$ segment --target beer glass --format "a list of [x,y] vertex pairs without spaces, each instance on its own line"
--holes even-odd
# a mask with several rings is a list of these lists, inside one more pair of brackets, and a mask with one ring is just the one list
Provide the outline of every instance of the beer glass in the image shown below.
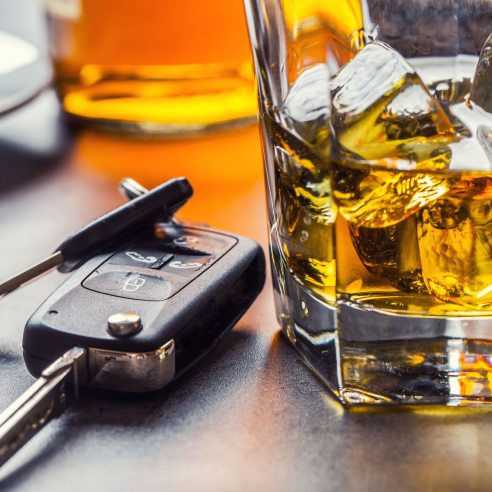
[[341,401],[348,405],[373,404],[436,404],[456,406],[492,403],[492,37],[492,1],[476,0],[244,0],[255,64],[268,205],[271,258],[277,316],[284,332],[311,367]]

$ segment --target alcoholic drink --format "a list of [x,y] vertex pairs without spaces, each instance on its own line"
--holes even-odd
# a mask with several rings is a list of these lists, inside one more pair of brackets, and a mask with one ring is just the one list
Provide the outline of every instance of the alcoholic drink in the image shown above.
[[163,136],[190,135],[247,125],[255,120],[256,104],[243,7],[240,0],[219,0],[211,4],[197,0],[182,2],[142,0],[46,0],[51,47],[56,73],[57,86],[65,109],[71,115],[99,127],[138,134]]
[[[284,332],[343,403],[441,403],[459,405],[492,400],[492,192],[492,92],[489,86],[492,44],[484,19],[491,19],[491,10],[481,1],[463,3],[457,19],[444,2],[314,2],[308,6],[295,0],[283,2],[284,24],[292,35],[270,42],[286,55],[285,64],[271,65],[271,80],[289,80],[276,85],[259,86],[270,214],[272,262],[276,284],[277,312]],[[354,13],[353,23],[343,22],[342,10]],[[257,66],[268,65],[257,50]]]

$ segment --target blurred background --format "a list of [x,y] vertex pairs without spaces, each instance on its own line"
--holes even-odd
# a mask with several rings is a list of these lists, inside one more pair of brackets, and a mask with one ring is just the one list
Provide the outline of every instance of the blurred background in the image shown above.
[[150,0],[0,0],[0,190],[18,187],[57,166],[87,168],[115,181],[129,175],[147,187],[152,187],[172,177],[185,175],[203,198],[199,207],[206,206],[207,197],[232,196],[257,185],[262,178],[261,152],[256,124],[256,98],[242,0],[217,0],[212,6],[200,0],[181,2],[161,2]]

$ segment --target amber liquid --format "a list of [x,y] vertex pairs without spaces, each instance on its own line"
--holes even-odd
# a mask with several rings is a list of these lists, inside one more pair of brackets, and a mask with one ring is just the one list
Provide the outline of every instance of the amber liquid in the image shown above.
[[[336,294],[359,298],[361,302],[392,310],[425,314],[490,314],[492,306],[492,185],[492,174],[437,171],[433,172],[399,171],[329,159],[324,160],[306,152],[305,143],[290,138],[288,145],[289,151],[300,167],[316,167],[318,172],[325,167],[327,171],[325,180],[318,181],[314,175],[306,179],[307,172],[293,178],[285,172],[285,165],[278,163],[279,235],[284,257],[294,275],[328,301],[334,301]],[[315,200],[313,190],[329,189],[324,199]],[[285,147],[285,141],[273,130],[273,140]],[[443,145],[442,139],[437,139],[436,146]]]
[[[262,120],[271,140],[273,162],[267,162],[271,208],[272,261],[277,279],[277,315],[284,331],[319,376],[344,403],[473,405],[491,401],[491,366],[489,328],[492,304],[492,113],[469,99],[474,73],[480,49],[489,33],[475,40],[476,12],[487,18],[489,9],[464,9],[458,31],[433,14],[433,8],[447,12],[447,5],[429,1],[351,1],[334,2],[282,0],[285,18],[291,33],[287,59],[288,92],[273,112],[266,104]],[[375,29],[361,6],[366,4],[378,25]],[[401,52],[369,41],[382,38]],[[414,13],[419,23],[407,21]],[[468,55],[457,55],[464,46]],[[469,46],[479,42],[478,51]]]
[[[336,135],[355,152],[374,162],[368,163],[335,155],[321,133],[309,134],[312,144],[266,116],[265,120],[276,148],[275,171],[277,197],[276,230],[282,264],[314,296],[331,305],[363,306],[366,311],[377,310],[395,318],[397,327],[399,317],[415,316],[416,326],[428,317],[491,317],[492,306],[492,173],[448,170],[453,155],[449,146],[460,142],[470,145],[473,141],[457,120],[452,128],[445,114],[437,112],[429,116],[436,134],[424,137],[405,120],[388,121],[369,110],[364,119],[369,125],[348,126]],[[491,372],[490,342],[440,338],[380,341],[358,342],[344,340],[342,331],[339,341],[341,372],[341,399],[346,403],[445,403],[451,405],[473,404],[491,397]],[[330,374],[330,342],[320,346],[320,337],[313,336],[311,344],[298,345],[311,354],[310,364],[322,374]],[[405,171],[383,167],[384,162],[407,157],[418,160],[414,170]],[[462,93],[447,80],[451,90],[441,95],[461,104]],[[371,133],[377,134],[378,144],[365,145]],[[467,115],[473,115],[473,109],[461,105]],[[297,333],[311,333],[296,324]],[[345,320],[340,316],[342,330]]]
[[[486,159],[477,141],[455,113],[468,123],[485,115],[465,99],[471,80],[440,80],[437,72],[437,82],[430,89],[443,107],[436,104],[416,75],[407,75],[379,100],[352,120],[333,117],[337,147],[344,149],[345,154],[335,153],[322,126],[315,131],[304,124],[290,130],[267,118],[271,136],[277,150],[278,230],[281,253],[292,274],[318,296],[331,303],[338,297],[403,314],[430,315],[489,315],[492,311],[492,173],[452,170],[453,155],[464,147],[466,158],[483,170],[480,159]],[[410,109],[416,100],[427,109],[418,116],[396,116],[400,104]],[[409,170],[393,169],[409,164]],[[302,78],[295,81],[301,91]]]
[[[56,70],[58,88],[66,111],[76,117],[114,129],[146,134],[167,135],[201,133],[251,123],[256,113],[256,105],[245,19],[241,0],[217,0],[212,4],[198,0],[183,2],[143,0],[73,0],[68,2],[49,0],[47,4],[51,48]],[[72,8],[59,8],[64,2]]]

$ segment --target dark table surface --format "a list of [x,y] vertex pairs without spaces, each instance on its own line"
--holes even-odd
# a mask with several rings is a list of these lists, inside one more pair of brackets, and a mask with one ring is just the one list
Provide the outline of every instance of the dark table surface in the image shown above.
[[[489,412],[436,411],[369,413],[346,412],[304,364],[280,332],[274,314],[270,281],[252,308],[216,350],[181,379],[159,393],[144,397],[84,396],[60,418],[52,422],[0,470],[0,490],[87,490],[98,491],[159,489],[193,491],[303,490],[368,491],[451,491],[490,490],[492,474],[492,420]],[[50,253],[64,237],[99,214],[122,202],[112,176],[90,166],[76,149],[63,164],[0,196],[0,270],[2,279]],[[24,322],[44,299],[65,277],[56,271],[0,300],[0,410],[4,409],[33,382],[22,360],[21,339]],[[198,185],[194,199],[184,209],[181,217],[204,220],[213,226],[250,236],[266,247],[264,192],[261,179],[215,187]]]
[[[174,491],[483,491],[492,490],[492,413],[467,411],[347,412],[309,370],[281,334],[275,319],[270,281],[259,298],[229,336],[211,354],[177,382],[157,393],[147,396],[85,395],[59,418],[48,425],[0,470],[0,490],[67,491],[167,490]],[[55,246],[74,230],[123,201],[116,189],[115,165],[103,169],[90,163],[90,156],[101,154],[101,138],[82,133],[74,150],[60,165],[0,194],[0,278],[5,278],[51,253]],[[196,195],[180,216],[254,238],[267,249],[266,219],[259,153],[249,162],[254,171],[228,182],[225,174],[219,184],[195,181]],[[56,271],[0,300],[0,412],[34,382],[24,366],[21,344],[23,326],[32,312],[65,277]],[[115,150],[114,139],[108,147]]]

